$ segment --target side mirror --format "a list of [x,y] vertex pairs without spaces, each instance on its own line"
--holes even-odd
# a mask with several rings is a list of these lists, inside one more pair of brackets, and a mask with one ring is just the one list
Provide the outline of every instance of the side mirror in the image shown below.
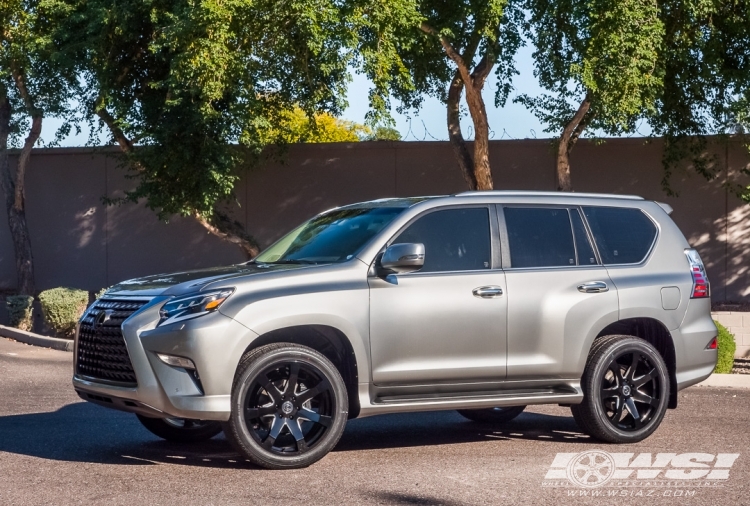
[[393,244],[385,250],[380,261],[382,268],[398,273],[405,273],[417,271],[424,266],[425,250],[423,243],[402,243],[400,244]]

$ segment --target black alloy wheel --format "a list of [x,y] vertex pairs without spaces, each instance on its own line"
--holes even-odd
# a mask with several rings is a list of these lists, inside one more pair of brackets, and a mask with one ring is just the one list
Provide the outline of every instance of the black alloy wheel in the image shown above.
[[140,415],[136,415],[144,427],[159,437],[169,441],[183,443],[194,443],[208,440],[220,433],[222,429],[220,422],[203,420],[199,420],[176,418],[152,418]]
[[636,431],[649,423],[656,413],[659,406],[660,388],[657,370],[646,355],[639,351],[625,351],[613,359],[607,367],[602,378],[601,397],[602,406],[609,421],[617,428],[626,431]]
[[522,413],[526,406],[499,407],[483,409],[464,409],[458,410],[459,414],[468,419],[476,422],[487,423],[494,423],[496,424],[509,422],[514,419]]
[[317,443],[331,425],[333,413],[334,399],[331,385],[320,370],[312,365],[299,361],[294,361],[273,365],[255,377],[246,395],[245,410],[245,422],[253,438],[266,449],[281,454],[302,454]]
[[594,438],[611,443],[633,443],[643,440],[656,430],[666,413],[670,387],[668,370],[661,355],[650,343],[637,337],[616,335],[599,338],[592,347],[581,382],[584,398],[582,404],[570,406],[576,422],[582,430]]
[[348,413],[348,399],[343,380],[335,366],[321,354],[311,348],[285,343],[264,346],[250,352],[240,362],[232,395],[232,414],[224,429],[228,438],[239,451],[256,464],[269,469],[281,469],[305,467],[325,456],[337,443],[344,429]]

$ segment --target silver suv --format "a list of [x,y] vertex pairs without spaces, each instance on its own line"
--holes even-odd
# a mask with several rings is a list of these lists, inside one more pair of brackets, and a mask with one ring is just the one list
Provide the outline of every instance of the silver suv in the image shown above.
[[119,283],[93,304],[81,319],[76,338],[74,387],[84,400],[136,414],[145,427],[164,439],[189,442],[208,439],[223,430],[234,447],[255,464],[272,469],[304,467],[320,459],[336,445],[348,419],[386,413],[455,409],[470,420],[502,424],[519,415],[526,405],[552,403],[568,406],[581,429],[602,442],[631,443],[645,439],[659,426],[667,408],[677,407],[677,392],[710,376],[717,360],[716,329],[710,315],[710,290],[703,263],[671,219],[669,206],[630,196],[492,191],[437,197],[385,199],[331,209],[302,224],[248,263],[202,271],[158,275]]

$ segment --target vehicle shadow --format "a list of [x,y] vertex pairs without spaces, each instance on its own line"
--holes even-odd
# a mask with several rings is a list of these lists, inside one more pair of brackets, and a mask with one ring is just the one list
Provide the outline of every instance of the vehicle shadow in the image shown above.
[[[142,465],[169,464],[225,468],[251,468],[251,464],[237,454],[222,435],[206,442],[186,445],[163,441],[150,433],[131,415],[82,402],[67,405],[53,412],[0,416],[0,453],[4,452],[61,461],[127,465]],[[452,411],[383,415],[350,421],[334,452],[344,452],[403,447],[444,445],[497,440],[527,439],[560,442],[580,442],[588,439],[578,429],[571,417],[526,412],[511,422],[501,425],[489,425],[469,421]]]

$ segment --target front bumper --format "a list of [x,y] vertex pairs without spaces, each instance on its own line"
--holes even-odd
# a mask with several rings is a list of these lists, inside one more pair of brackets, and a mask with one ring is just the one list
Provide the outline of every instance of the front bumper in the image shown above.
[[[153,417],[168,417],[224,421],[229,419],[232,380],[241,356],[257,335],[234,320],[218,312],[194,319],[157,328],[158,310],[165,298],[161,297],[151,301],[122,324],[122,332],[137,380],[137,387],[127,387],[76,374],[73,378],[73,387],[83,399],[103,406]],[[186,370],[165,365],[157,356],[157,352],[189,358],[195,363],[199,380]]]

